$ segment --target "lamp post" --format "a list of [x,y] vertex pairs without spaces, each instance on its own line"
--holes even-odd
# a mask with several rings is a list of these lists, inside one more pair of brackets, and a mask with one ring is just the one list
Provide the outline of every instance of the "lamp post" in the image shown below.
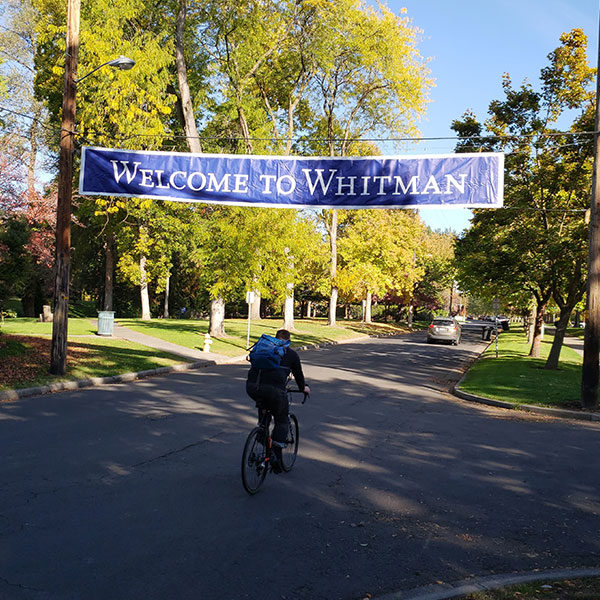
[[59,161],[59,168],[56,235],[54,309],[50,369],[51,374],[64,375],[66,371],[67,353],[68,305],[69,300],[71,217],[73,163],[74,136],[76,109],[76,84],[100,68],[107,65],[122,69],[129,69],[135,64],[132,60],[122,56],[102,64],[80,79],[76,79],[79,43],[80,0],[68,0],[66,54]]

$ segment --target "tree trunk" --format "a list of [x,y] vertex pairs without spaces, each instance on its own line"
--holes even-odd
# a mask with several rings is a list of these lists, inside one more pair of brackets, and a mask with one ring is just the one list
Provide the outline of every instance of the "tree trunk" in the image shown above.
[[542,326],[548,300],[547,299],[536,305],[536,310],[534,324],[532,345],[529,354],[530,357],[539,358],[540,354],[542,337]]
[[109,235],[104,243],[105,255],[104,301],[103,306],[105,311],[112,311],[113,309],[114,272],[115,266],[114,239],[112,235]]
[[169,271],[166,279],[164,297],[163,318],[168,319],[169,317],[169,303],[170,281],[171,276]]
[[372,323],[372,294],[371,292],[367,292],[366,300],[365,305],[365,323]]
[[338,214],[336,209],[333,208],[331,226],[329,231],[330,239],[331,263],[330,273],[332,285],[331,289],[330,298],[329,309],[328,326],[336,326],[336,314],[338,293],[338,289],[335,284],[335,281],[337,273],[337,232]]
[[224,322],[225,314],[225,303],[224,298],[218,297],[212,300],[211,299],[210,308],[209,333],[211,337],[225,337],[226,334]]
[[412,328],[413,323],[414,311],[412,301],[411,301],[408,306],[407,324],[409,328]]
[[258,290],[254,290],[254,301],[251,305],[251,320],[255,321],[261,319],[261,295]]
[[573,310],[573,306],[565,306],[561,307],[559,319],[555,323],[555,332],[551,350],[544,368],[550,370],[557,370],[558,368],[560,355],[567,327],[568,327],[570,317]]
[[151,320],[149,293],[147,279],[146,264],[147,260],[145,255],[140,256],[140,286],[141,302],[142,314],[141,316],[142,320]]
[[31,123],[29,131],[29,136],[30,148],[27,165],[27,184],[29,201],[33,200],[35,196],[35,170],[37,158],[37,135],[36,128],[40,118],[41,118],[41,108],[38,102],[35,102],[34,119]]
[[328,320],[328,326],[336,326],[336,315],[338,292],[338,287],[332,287],[330,295],[329,309]]
[[308,319],[312,318],[312,301],[308,300],[310,301],[307,301],[307,307],[306,316]]
[[188,82],[187,73],[187,68],[184,53],[184,38],[186,15],[186,0],[179,0],[176,27],[176,66],[184,124],[184,130],[187,140],[188,146],[192,152],[199,153],[202,151],[197,129]]
[[286,286],[286,295],[284,307],[284,319],[283,328],[289,331],[294,330],[294,287],[293,283],[287,283]]

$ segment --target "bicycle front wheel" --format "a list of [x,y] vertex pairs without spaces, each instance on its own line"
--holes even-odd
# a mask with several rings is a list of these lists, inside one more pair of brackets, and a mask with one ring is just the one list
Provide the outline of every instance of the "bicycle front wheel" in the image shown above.
[[298,451],[299,437],[299,427],[297,417],[291,412],[288,417],[289,429],[286,447],[282,449],[282,467],[285,472],[290,472],[296,460]]
[[268,463],[266,460],[266,452],[264,430],[260,427],[255,427],[249,434],[244,447],[242,458],[241,468],[242,482],[245,490],[250,494],[256,493],[262,484],[266,476],[268,468]]

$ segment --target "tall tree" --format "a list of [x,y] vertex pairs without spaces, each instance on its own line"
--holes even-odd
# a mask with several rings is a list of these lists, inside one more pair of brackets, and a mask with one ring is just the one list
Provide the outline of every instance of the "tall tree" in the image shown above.
[[365,310],[365,322],[371,322],[371,305],[374,294],[381,297],[388,292],[394,292],[399,295],[412,290],[421,272],[417,267],[414,258],[418,242],[421,238],[423,225],[418,216],[411,211],[389,210],[362,210],[353,215],[340,240],[340,255],[342,259],[346,282],[354,287],[356,296],[366,301]]
[[[381,3],[376,9],[359,0],[341,0],[334,3],[315,3],[315,24],[311,39],[316,67],[315,75],[316,91],[313,97],[314,112],[321,116],[319,128],[324,134],[329,155],[347,156],[352,147],[352,141],[367,134],[376,135],[381,132],[385,137],[416,134],[416,119],[424,113],[430,86],[429,71],[417,48],[419,31],[412,26],[408,18],[397,16]],[[328,229],[331,248],[331,284],[329,324],[334,326],[337,301],[335,278],[337,270],[337,215],[333,214]]]
[[[543,315],[553,293],[563,307],[562,323],[566,324],[573,308],[580,299],[585,271],[581,266],[586,240],[583,219],[589,189],[590,153],[585,140],[578,132],[586,131],[594,97],[590,85],[595,72],[587,65],[586,52],[587,38],[580,29],[561,35],[561,45],[549,55],[549,65],[542,70],[540,91],[535,91],[528,82],[514,90],[509,76],[505,75],[503,83],[506,99],[491,101],[485,127],[491,135],[486,141],[469,139],[483,129],[472,114],[466,114],[462,120],[453,122],[453,127],[464,139],[459,145],[459,151],[474,148],[506,151],[505,202],[506,210],[477,212],[471,230],[459,241],[458,248],[463,282],[473,282],[479,272],[482,284],[495,289],[512,287],[529,290],[536,300],[535,332],[530,355],[539,356]],[[563,134],[556,127],[558,119],[569,110],[576,112],[570,134]],[[473,257],[478,241],[490,250],[485,265],[478,268]],[[547,367],[556,368],[563,337],[558,333]]]

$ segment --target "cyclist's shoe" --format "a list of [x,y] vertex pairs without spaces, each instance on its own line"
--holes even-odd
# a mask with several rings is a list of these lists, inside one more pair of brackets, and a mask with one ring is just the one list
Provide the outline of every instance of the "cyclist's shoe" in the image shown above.
[[270,459],[271,467],[271,471],[276,474],[280,474],[282,472],[281,459],[277,457],[277,455],[273,452],[271,455]]
[[271,454],[272,466],[272,471],[277,474],[282,472],[282,447],[285,447],[285,444],[282,444],[273,440],[272,443],[272,450]]

